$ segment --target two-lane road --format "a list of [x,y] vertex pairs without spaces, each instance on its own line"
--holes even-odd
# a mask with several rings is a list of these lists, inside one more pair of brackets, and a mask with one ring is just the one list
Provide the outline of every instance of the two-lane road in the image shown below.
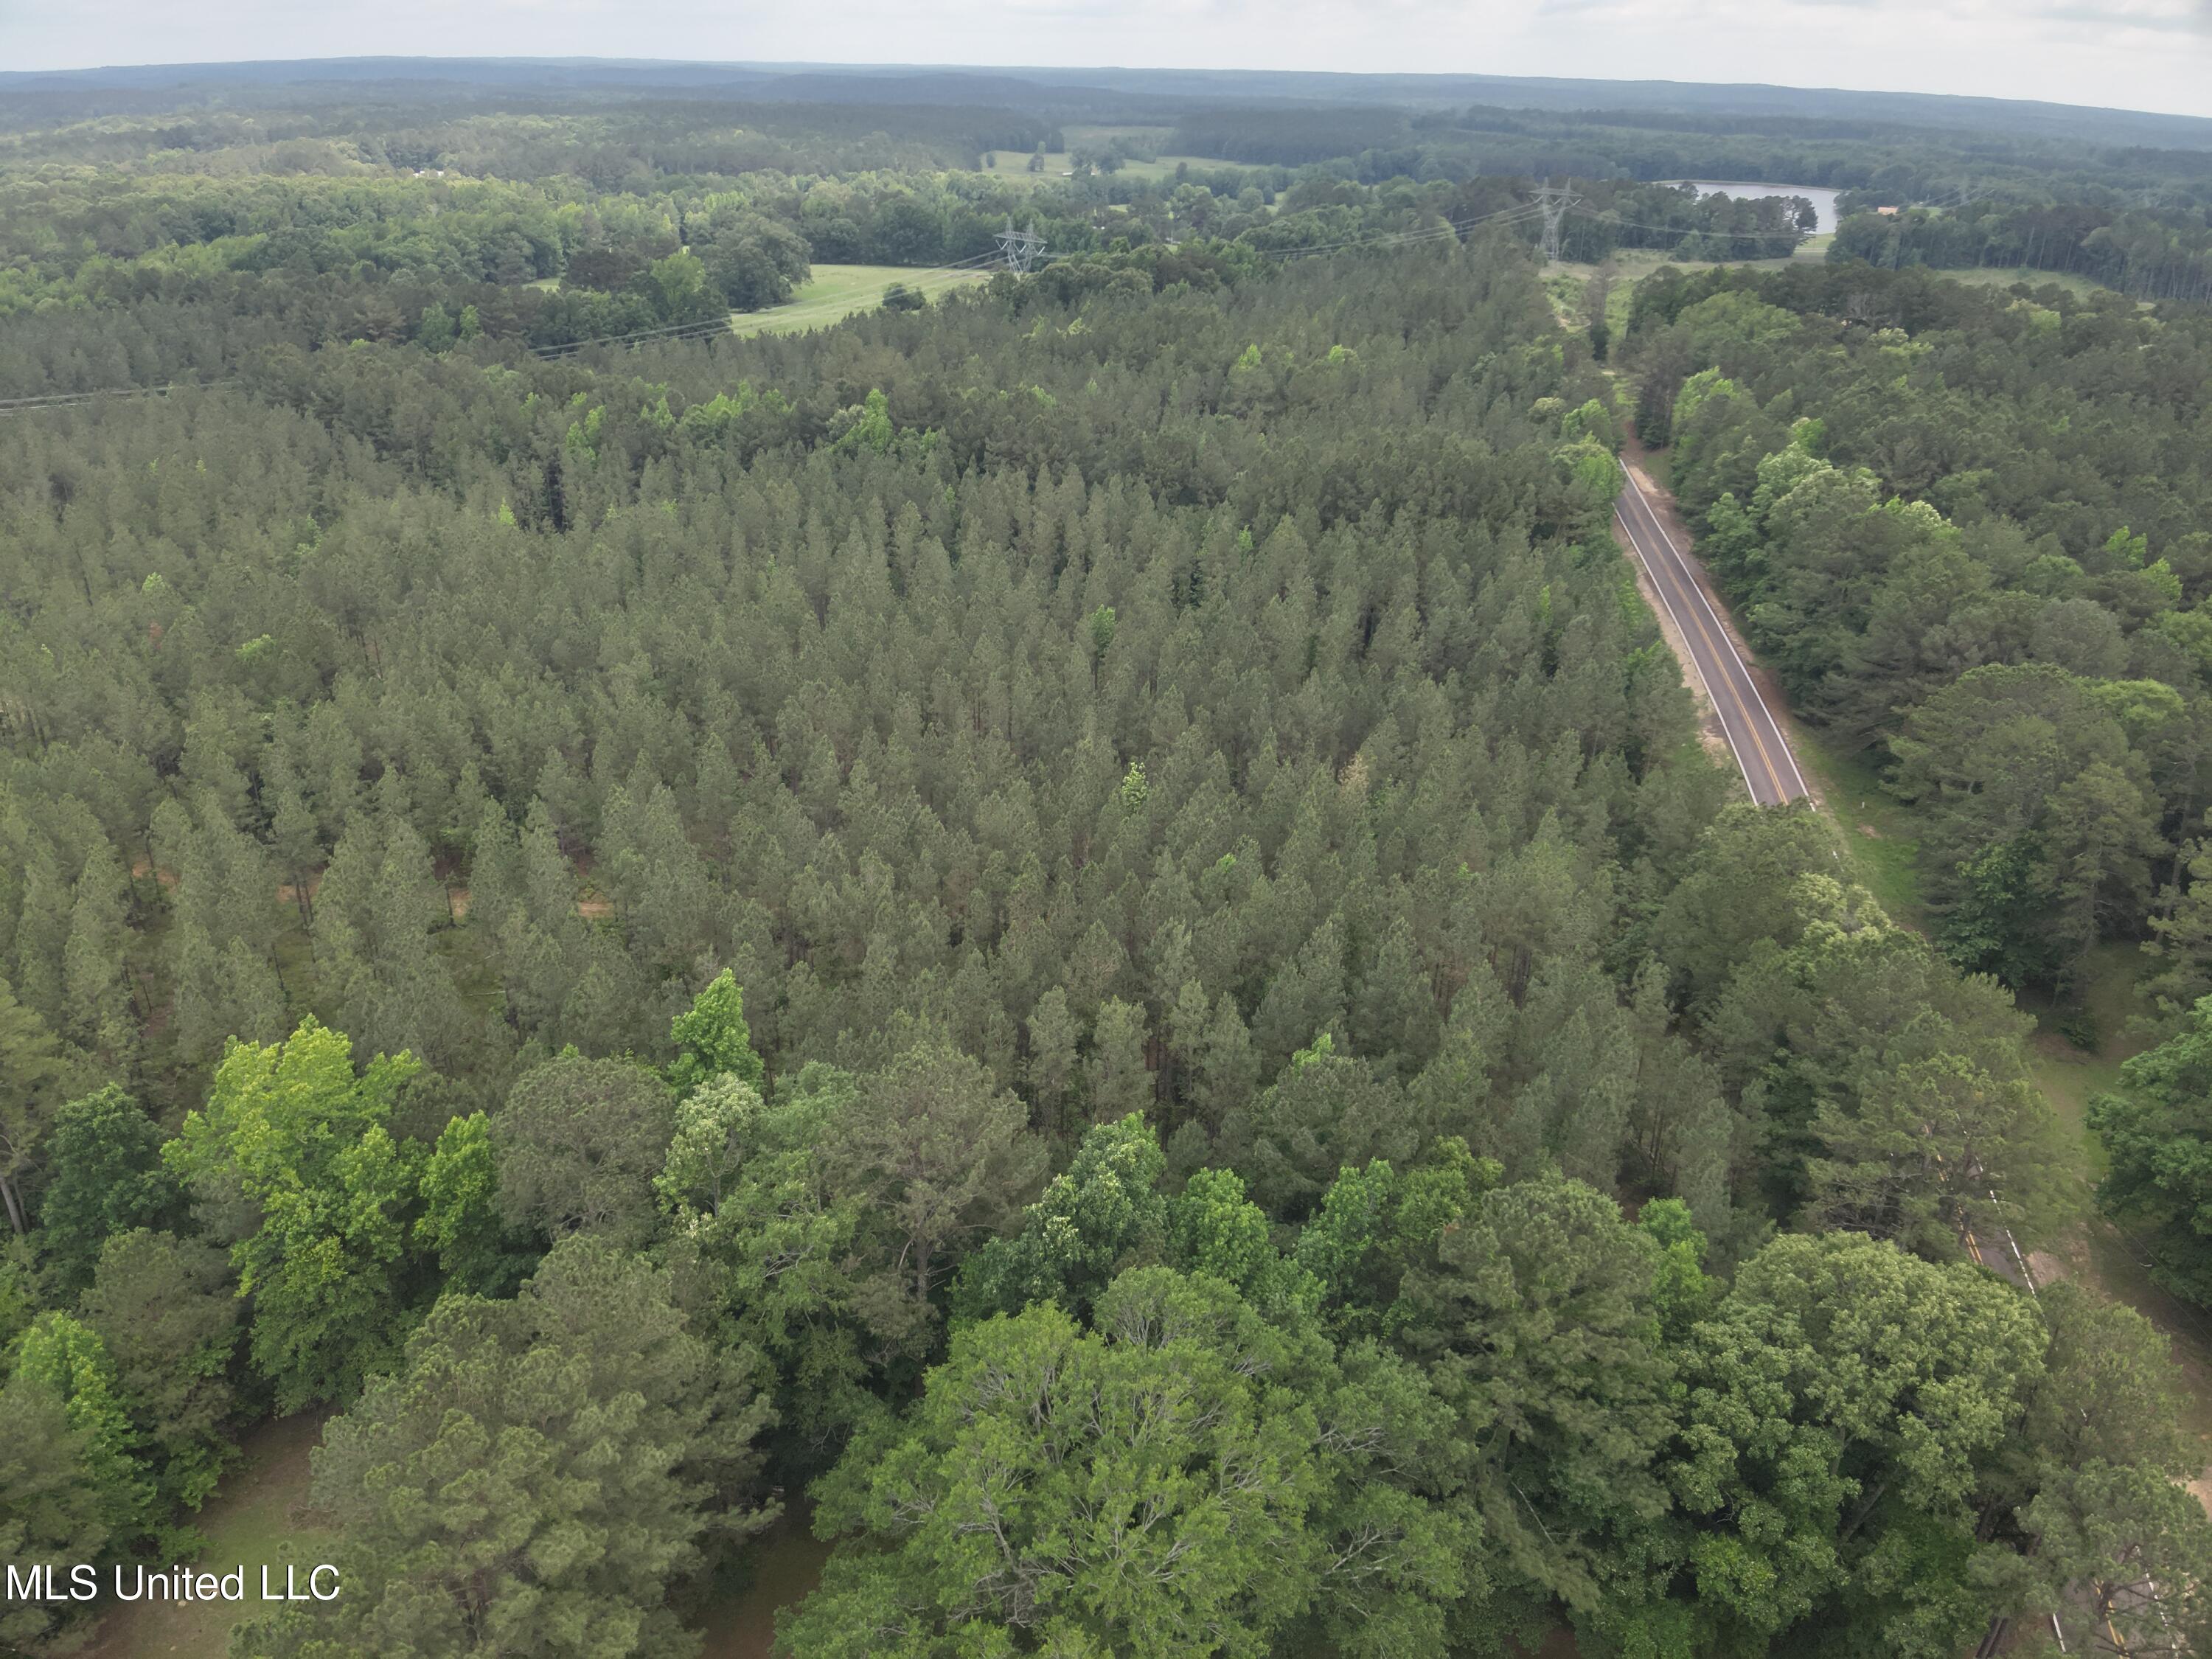
[[1755,803],[1775,805],[1810,794],[1783,730],[1707,593],[1631,470],[1623,467],[1623,487],[1616,502],[1616,514],[1626,538],[1686,645]]

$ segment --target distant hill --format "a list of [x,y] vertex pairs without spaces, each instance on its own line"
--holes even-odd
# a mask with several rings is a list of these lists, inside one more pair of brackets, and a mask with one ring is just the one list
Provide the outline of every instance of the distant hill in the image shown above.
[[2212,150],[2212,118],[1988,98],[1759,85],[1462,75],[1330,74],[1319,72],[1044,67],[1004,69],[559,58],[375,58],[113,67],[79,70],[0,72],[0,94],[99,107],[144,108],[151,97],[191,94],[217,88],[268,94],[312,85],[346,85],[393,93],[488,87],[517,91],[736,96],[751,100],[988,106],[1081,115],[1170,120],[1194,108],[1243,103],[1391,106],[1420,111],[1479,106],[1544,111],[1840,121],[2061,137],[2094,143]]

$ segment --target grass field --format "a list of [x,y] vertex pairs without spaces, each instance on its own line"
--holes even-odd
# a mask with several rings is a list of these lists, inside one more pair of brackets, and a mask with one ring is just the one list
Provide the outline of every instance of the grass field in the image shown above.
[[2094,1018],[2100,1039],[2094,1052],[2076,1048],[2058,1034],[2055,1025],[2068,1010],[2052,1006],[2048,998],[2023,994],[2019,1006],[2039,1020],[2033,1045],[2034,1067],[2039,1085],[2081,1147],[2082,1175],[2091,1182],[2101,1177],[2105,1168],[2104,1150],[2086,1127],[2086,1108],[2090,1097],[2117,1086],[2123,1063],[2142,1049],[2146,1039],[2131,1027],[2131,1018],[2142,1010],[2134,988],[2148,959],[2133,943],[2116,942],[2099,945],[2092,951],[2078,994],[2080,1003]]
[[[1637,284],[1662,267],[1693,272],[1712,269],[1717,262],[1672,260],[1662,249],[1623,249],[1602,264],[1563,261],[1546,268],[1546,289],[1563,322],[1578,330],[1583,325],[1585,286],[1590,278],[1601,273],[1610,279],[1606,314],[1616,342],[1625,334]],[[1824,258],[1828,235],[1809,238],[1791,258],[1741,262],[1753,269],[1778,269],[1794,263],[1814,262]]]
[[1867,755],[1843,753],[1798,726],[1791,736],[1800,760],[1826,804],[1856,883],[1866,887],[1894,920],[1917,931],[1925,931],[1927,917],[1918,872],[1917,829],[1909,809],[1883,787],[1876,768]]
[[[208,1544],[196,1560],[198,1571],[224,1572],[243,1567],[247,1596],[258,1598],[262,1567],[271,1568],[271,1584],[280,1586],[286,1565],[309,1568],[325,1559],[329,1536],[306,1511],[310,1477],[309,1451],[320,1439],[321,1418],[306,1414],[264,1425],[247,1433],[240,1462],[233,1466],[196,1521]],[[120,1605],[109,1613],[79,1659],[225,1659],[233,1627],[262,1607],[257,1599],[242,1603],[198,1602],[185,1606],[137,1604]]]
[[[1115,138],[1124,138],[1156,151],[1172,139],[1172,128],[1159,126],[1109,125],[1072,125],[1062,128],[1066,150],[1047,153],[1044,171],[1034,173],[1028,172],[1029,154],[1006,149],[992,153],[991,175],[1007,181],[1034,184],[1060,181],[1070,171],[1072,153],[1081,149],[1102,149]],[[1187,163],[1193,169],[1215,170],[1241,165],[1207,158],[1163,154],[1152,161],[1127,161],[1115,177],[1138,179],[1171,179],[1178,165]]]
[[[1007,183],[1036,185],[1061,182],[1070,172],[1070,157],[1065,153],[1047,153],[1045,170],[1038,173],[1028,171],[1028,154],[1005,150],[994,152],[989,174]],[[1129,161],[1113,176],[1135,179],[1158,179],[1172,178],[1179,164],[1187,163],[1194,170],[1214,170],[1239,165],[1200,157],[1169,155],[1151,161]]]
[[933,300],[953,289],[988,278],[988,270],[970,269],[955,272],[876,264],[817,264],[812,265],[812,278],[798,288],[787,305],[753,313],[732,313],[732,328],[738,335],[797,331],[831,325],[847,317],[878,308],[886,286],[896,281],[921,290]]
[[2104,285],[2074,274],[2025,268],[2009,269],[1967,268],[1940,270],[1934,274],[1971,285],[2007,288],[2020,283],[2033,289],[2052,284],[2081,297],[2110,291]]

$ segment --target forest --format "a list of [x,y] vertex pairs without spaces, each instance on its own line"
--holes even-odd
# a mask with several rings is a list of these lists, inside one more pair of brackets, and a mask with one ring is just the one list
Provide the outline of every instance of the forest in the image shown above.
[[[369,109],[131,113],[19,135],[0,161],[0,1557],[10,1562],[181,1560],[256,1425],[317,1419],[312,1495],[346,1590],[240,1623],[235,1656],[684,1655],[771,1522],[802,1512],[832,1553],[777,1636],[790,1655],[1501,1655],[1566,1630],[1589,1659],[1948,1656],[2065,1607],[2150,1653],[2201,1638],[2212,1543],[2166,1340],[2141,1314],[2062,1282],[2034,1293],[1969,1259],[1969,1237],[2047,1243],[2075,1213],[2014,992],[2059,981],[2100,939],[2153,938],[2168,1029],[2109,1109],[2113,1203],[2169,1206],[2179,1276],[2194,1217],[2169,1149],[2212,1064],[2212,864],[2194,757],[2212,650],[2205,314],[1837,262],[1647,276],[1611,356],[1555,315],[1508,175],[1361,181],[1352,165],[1010,185],[967,149],[1051,143],[1048,118],[783,113],[762,142],[646,102],[579,112]],[[1927,820],[1941,926],[1923,937],[1848,878],[1822,815],[1741,800],[1608,526],[1631,424],[1662,453],[1718,573],[1804,714],[1881,752]],[[919,270],[973,254],[1018,202],[1067,257],[828,327],[742,338],[696,324],[775,301],[846,250]],[[1625,225],[1797,246],[1796,211],[1601,178],[1592,192]],[[86,1640],[104,1608],[3,1601],[0,1643],[42,1656]]]
[[2153,957],[2141,1020],[2167,1043],[2130,1064],[2126,1086],[2092,1112],[2112,1164],[2102,1202],[2149,1232],[2160,1281],[2195,1303],[2212,1300],[2212,1238],[2204,1229],[2206,1120],[2200,1052],[2212,1018],[2212,802],[2203,798],[2212,549],[2212,312],[2020,283],[1996,291],[1852,261],[1777,271],[1662,272],[1638,288],[1626,351],[1644,369],[1637,426],[1648,441],[1665,441],[1676,490],[1701,527],[1704,551],[1800,712],[1871,757],[1917,812],[1938,944],[1952,962],[2015,986],[2069,990],[2100,941],[2138,941]]

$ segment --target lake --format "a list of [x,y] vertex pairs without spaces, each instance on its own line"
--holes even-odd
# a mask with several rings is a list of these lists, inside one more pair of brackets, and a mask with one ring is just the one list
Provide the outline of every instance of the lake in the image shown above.
[[1811,202],[1818,216],[1814,230],[1817,233],[1833,232],[1837,224],[1836,199],[1840,191],[1834,188],[1767,182],[1696,180],[1662,181],[1672,185],[1692,184],[1702,196],[1724,192],[1732,198],[1779,196],[1802,196]]

